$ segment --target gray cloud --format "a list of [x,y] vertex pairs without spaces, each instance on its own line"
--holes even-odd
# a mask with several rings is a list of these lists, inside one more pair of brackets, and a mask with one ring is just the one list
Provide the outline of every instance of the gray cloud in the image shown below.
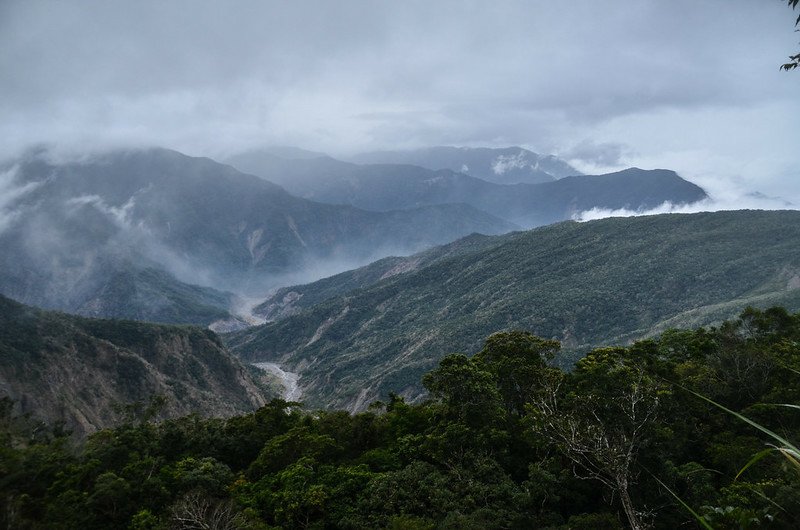
[[[796,46],[790,10],[781,2],[753,0],[628,0],[559,2],[391,1],[204,2],[34,1],[8,0],[0,5],[0,134],[4,139],[0,157],[42,140],[71,148],[156,144],[216,157],[267,143],[290,144],[336,153],[437,144],[480,145],[520,144],[544,152],[571,153],[589,165],[612,166],[628,164],[675,167],[687,177],[767,179],[766,192],[775,193],[798,168],[794,146],[781,138],[798,136],[794,120],[775,120],[775,116],[798,116],[797,75],[778,72],[778,66]],[[797,186],[783,192],[800,194]]]
[[40,182],[16,183],[17,167],[12,167],[5,170],[0,170],[0,233],[7,229],[22,212],[15,202],[20,198],[40,186]]
[[579,161],[586,164],[604,167],[611,167],[623,165],[623,154],[631,150],[626,145],[619,143],[597,143],[589,139],[586,139],[577,144],[567,151],[560,153],[560,157],[573,161]]
[[711,197],[705,200],[689,205],[678,205],[666,202],[654,208],[646,210],[615,209],[594,208],[574,214],[572,220],[583,221],[590,221],[603,218],[614,217],[625,217],[671,213],[692,213],[731,210],[750,209],[778,210],[783,209],[796,209],[795,206],[780,199],[768,197],[756,192],[732,198],[731,197],[717,198]]

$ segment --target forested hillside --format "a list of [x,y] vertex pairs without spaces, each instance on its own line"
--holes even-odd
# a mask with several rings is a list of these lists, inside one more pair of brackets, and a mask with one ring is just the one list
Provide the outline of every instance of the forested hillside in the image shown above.
[[359,268],[351,270],[308,284],[283,287],[275,291],[265,300],[254,308],[254,313],[268,321],[280,320],[324,301],[360,288],[365,288],[394,276],[419,270],[435,263],[446,259],[477,252],[496,246],[507,238],[503,236],[494,237],[477,234],[473,234],[449,244],[438,246],[410,256],[385,258]]
[[[423,393],[418,380],[449,351],[477,352],[484,337],[496,331],[519,328],[562,341],[566,351],[558,360],[568,366],[575,358],[574,354],[596,345],[620,343],[652,335],[663,329],[708,324],[732,317],[748,305],[767,306],[777,304],[800,310],[800,213],[795,211],[739,211],[607,219],[585,223],[570,222],[486,240],[478,238],[474,248],[430,263],[401,273],[317,303],[287,318],[225,337],[227,344],[244,359],[282,362],[286,369],[300,373],[307,400],[315,406],[331,406],[359,410],[392,390],[416,399]],[[283,293],[283,297],[314,297],[318,300],[334,292],[333,279]],[[354,273],[339,278],[353,286]]]
[[157,411],[157,418],[175,417],[195,413],[205,416],[228,416],[254,410],[279,393],[279,386],[260,371],[244,366],[227,352],[213,332],[196,327],[159,325],[120,320],[94,320],[31,308],[0,296],[0,396],[16,400],[16,412],[30,414],[53,425],[59,423],[80,436],[119,423],[136,407],[146,408],[152,399],[165,402]]
[[[0,415],[0,524],[7,528],[90,529],[233,528],[246,529],[371,528],[434,529],[549,528],[553,529],[678,528],[796,528],[800,497],[800,480],[787,444],[800,441],[800,413],[789,406],[800,404],[797,375],[800,370],[800,316],[775,307],[764,312],[747,309],[739,319],[716,328],[665,332],[662,336],[628,346],[592,349],[569,373],[549,364],[559,343],[519,331],[491,335],[476,356],[447,355],[423,380],[431,399],[411,405],[395,394],[357,415],[336,411],[301,412],[295,405],[276,400],[253,413],[225,420],[190,417],[155,423],[137,421],[95,434],[75,449],[62,434],[50,433],[26,419],[12,416],[6,401]],[[770,429],[780,442],[759,427]]]
[[800,29],[800,0],[673,1],[329,1],[0,0],[0,530],[800,530],[800,257],[799,54],[783,65]]

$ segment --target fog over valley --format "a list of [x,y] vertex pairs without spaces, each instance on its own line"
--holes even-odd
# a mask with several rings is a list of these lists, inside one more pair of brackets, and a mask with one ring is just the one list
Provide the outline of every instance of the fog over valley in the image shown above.
[[232,3],[207,0],[0,0],[0,528],[29,529],[512,529],[797,528],[800,488],[797,469],[800,438],[800,125],[800,0],[624,0],[555,2],[459,0],[240,0]]
[[23,302],[85,315],[205,324],[222,331],[263,322],[252,310],[282,287],[312,282],[391,256],[405,256],[475,233],[497,235],[567,220],[587,221],[603,217],[745,209],[787,209],[798,204],[794,79],[777,67],[793,43],[781,5],[763,7],[752,2],[639,2],[634,8],[620,0],[602,8],[589,1],[558,8],[510,1],[497,6],[472,5],[473,15],[456,2],[385,4],[362,3],[282,5],[250,1],[228,12],[211,3],[107,3],[5,2],[0,8],[0,118],[2,171],[0,175],[0,292]]

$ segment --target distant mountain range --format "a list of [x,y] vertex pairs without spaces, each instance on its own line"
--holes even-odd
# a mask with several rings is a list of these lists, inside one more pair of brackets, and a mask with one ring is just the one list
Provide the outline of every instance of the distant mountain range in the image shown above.
[[499,184],[518,184],[523,183],[532,184],[548,182],[568,176],[580,175],[581,173],[566,162],[552,155],[543,155],[518,147],[496,148],[479,148],[439,146],[423,149],[400,151],[381,151],[361,154],[354,157],[352,161],[363,164],[409,164],[433,170],[447,169]]
[[[239,310],[272,288],[325,277],[391,255],[406,255],[474,233],[493,235],[564,220],[591,208],[649,209],[664,202],[689,203],[706,198],[704,191],[668,170],[629,170],[601,176],[570,176],[538,184],[497,184],[447,169],[433,170],[411,165],[356,165],[294,148],[282,147],[234,157],[230,161],[251,175],[207,158],[190,157],[164,148],[117,151],[69,160],[56,160],[45,150],[34,151],[0,168],[0,187],[3,191],[0,226],[0,293],[24,303],[89,316],[210,325],[222,330],[246,325]],[[467,153],[477,161],[518,155],[537,160],[540,168],[569,172],[563,163],[522,150],[457,150],[436,148],[430,153]]]
[[296,159],[285,159],[265,151],[258,151],[230,158],[226,161],[239,169],[279,184],[295,195],[317,201],[334,204],[345,204],[376,211],[413,208],[428,205],[464,203],[523,227],[534,227],[569,219],[580,212],[594,208],[646,210],[668,202],[675,204],[692,203],[708,198],[704,190],[668,170],[643,170],[636,168],[599,176],[569,176],[557,180],[550,178],[543,183],[502,185],[448,169],[431,170],[419,166],[392,164],[364,165],[350,164],[327,157]]
[[[165,393],[175,404],[166,414],[187,414],[193,401],[215,414],[230,414],[258,405],[277,383],[232,361],[214,334],[197,328],[142,324],[131,320],[210,325],[219,330],[239,329],[260,319],[268,324],[229,334],[224,340],[242,360],[275,362],[298,374],[309,405],[359,410],[393,390],[413,399],[421,397],[420,377],[450,351],[475,352],[485,337],[498,330],[520,328],[562,341],[567,355],[559,360],[566,365],[589,345],[617,343],[650,335],[672,326],[697,326],[730,318],[748,304],[800,308],[800,213],[742,211],[559,223],[525,232],[510,230],[562,221],[592,208],[644,210],[666,202],[691,203],[706,198],[705,191],[668,170],[629,169],[605,175],[551,175],[545,183],[495,183],[458,171],[399,164],[359,165],[287,147],[230,159],[242,169],[164,149],[117,151],[64,162],[38,150],[0,168],[0,313],[0,393],[16,398],[24,410],[42,409],[44,417],[86,432],[118,419],[111,405]],[[5,298],[88,316],[130,320],[102,321],[34,309]],[[512,151],[475,150],[475,161],[513,155]],[[563,166],[540,156],[536,171]],[[250,316],[235,315],[237,306],[254,307]],[[281,287],[321,276],[326,279],[293,287]],[[511,167],[534,173],[533,162]],[[252,298],[273,290],[260,304]]]
[[[226,343],[246,361],[274,361],[301,375],[300,382],[310,406],[343,407],[357,411],[393,390],[412,399],[421,396],[420,377],[449,352],[475,353],[484,338],[495,331],[518,328],[561,341],[574,356],[590,346],[621,343],[655,334],[667,328],[706,325],[734,316],[746,306],[782,305],[796,311],[800,303],[800,211],[739,211],[607,219],[585,223],[569,222],[497,237],[475,236],[407,258],[391,258],[308,285],[282,289],[256,309],[260,314],[277,321],[226,336]],[[569,356],[560,360],[569,365]]]
[[74,162],[51,162],[46,153],[33,153],[5,168],[4,177],[17,198],[4,205],[6,223],[0,227],[0,292],[26,303],[88,315],[206,324],[227,316],[232,294],[223,291],[261,290],[280,283],[288,275],[299,279],[311,268],[318,277],[393,253],[408,253],[475,232],[498,234],[514,229],[513,225],[467,205],[435,205],[400,211],[374,212],[347,206],[322,204],[295,197],[276,185],[205,158],[194,158],[163,149],[112,152]]
[[16,401],[17,413],[28,413],[52,425],[60,422],[81,436],[119,422],[125,418],[124,406],[138,402],[145,407],[156,395],[165,398],[164,409],[159,411],[158,417],[177,417],[195,413],[205,416],[229,416],[254,410],[278,394],[276,383],[267,374],[243,365],[226,351],[213,332],[198,328],[158,325],[120,320],[96,320],[37,310],[0,296],[0,394]]

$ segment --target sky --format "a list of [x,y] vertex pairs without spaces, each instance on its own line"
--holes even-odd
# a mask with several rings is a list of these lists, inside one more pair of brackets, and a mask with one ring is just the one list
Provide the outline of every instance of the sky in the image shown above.
[[472,1],[468,0],[354,1],[74,1],[0,0],[0,157],[9,157],[33,144],[47,143],[73,153],[115,147],[157,145],[216,159],[265,145],[292,145],[345,157],[357,152],[438,145],[491,146],[521,145],[537,152],[561,156],[586,173],[604,172],[628,167],[669,168],[706,188],[716,200],[742,205],[747,192],[759,192],[800,206],[800,158],[796,152],[800,130],[800,71],[782,72],[778,67],[800,48],[800,34],[793,32],[795,16],[783,0],[672,0]]

